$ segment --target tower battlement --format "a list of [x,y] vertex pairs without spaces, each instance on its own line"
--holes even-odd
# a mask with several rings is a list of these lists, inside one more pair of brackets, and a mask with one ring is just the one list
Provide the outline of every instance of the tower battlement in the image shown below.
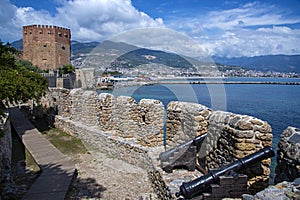
[[71,33],[70,29],[51,25],[29,25],[27,26],[23,26],[23,59],[31,61],[33,64],[38,66],[43,69],[55,69],[62,66],[62,65],[70,63],[70,45]]

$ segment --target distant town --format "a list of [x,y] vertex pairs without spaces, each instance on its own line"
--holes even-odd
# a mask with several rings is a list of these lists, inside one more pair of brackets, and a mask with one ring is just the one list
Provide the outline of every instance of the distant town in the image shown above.
[[249,70],[240,68],[236,69],[231,69],[227,70],[225,65],[220,71],[217,66],[213,66],[207,67],[202,70],[178,69],[170,68],[165,66],[153,65],[149,64],[151,65],[135,68],[116,68],[113,74],[125,75],[129,77],[138,77],[143,76],[159,78],[183,77],[265,77],[288,78],[300,78],[300,74],[291,72],[290,73],[270,71],[266,72],[253,70]]

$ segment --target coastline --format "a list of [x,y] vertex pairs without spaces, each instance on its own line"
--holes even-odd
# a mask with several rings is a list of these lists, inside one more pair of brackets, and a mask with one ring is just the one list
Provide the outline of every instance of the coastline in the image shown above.
[[[161,77],[157,78],[151,78],[151,81],[123,81],[117,82],[111,90],[120,88],[124,87],[139,86],[146,86],[158,84],[214,84],[257,84],[280,85],[300,85],[300,78],[293,78],[273,77]],[[97,88],[97,90],[102,90]],[[233,80],[236,79],[238,80]],[[244,79],[246,80],[241,80]]]
[[165,81],[163,82],[155,82],[155,84],[267,84],[284,85],[300,85],[300,82],[255,82],[249,81],[245,82],[241,81],[189,81],[191,82],[183,81],[182,82],[176,81],[168,81],[170,82]]

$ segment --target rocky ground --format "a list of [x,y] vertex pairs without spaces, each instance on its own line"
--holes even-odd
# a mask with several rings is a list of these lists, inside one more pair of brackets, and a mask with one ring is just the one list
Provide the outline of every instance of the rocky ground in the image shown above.
[[300,177],[291,182],[287,182],[285,181],[269,187],[262,191],[261,191],[254,195],[246,195],[248,194],[243,195],[243,200],[300,200]]
[[142,199],[157,199],[155,194],[148,179],[146,171],[138,167],[129,164],[123,161],[106,155],[100,152],[89,151],[89,153],[77,155],[75,159],[73,158],[76,162],[76,167],[78,170],[78,175],[72,186],[68,199]]

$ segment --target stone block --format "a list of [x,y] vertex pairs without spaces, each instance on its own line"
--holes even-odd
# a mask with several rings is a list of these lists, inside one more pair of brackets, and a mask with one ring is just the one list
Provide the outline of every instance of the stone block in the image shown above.
[[245,151],[250,151],[255,149],[256,147],[256,145],[252,143],[236,143],[235,146],[238,150]]
[[251,130],[252,128],[252,123],[248,121],[246,121],[243,119],[241,120],[239,120],[236,125],[237,125],[237,129],[238,128],[241,130]]

